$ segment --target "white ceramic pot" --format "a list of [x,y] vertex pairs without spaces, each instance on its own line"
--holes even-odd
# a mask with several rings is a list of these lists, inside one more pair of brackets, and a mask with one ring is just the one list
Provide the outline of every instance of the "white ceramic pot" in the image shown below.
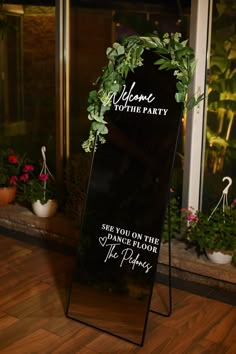
[[210,260],[214,263],[219,264],[230,264],[232,261],[232,255],[230,254],[223,253],[219,251],[210,251],[206,250],[206,254],[209,260]]
[[57,211],[58,205],[57,201],[54,199],[49,199],[45,204],[41,204],[41,203],[38,199],[36,202],[32,203],[32,207],[33,211],[37,216],[45,218],[47,217],[51,217],[55,215]]

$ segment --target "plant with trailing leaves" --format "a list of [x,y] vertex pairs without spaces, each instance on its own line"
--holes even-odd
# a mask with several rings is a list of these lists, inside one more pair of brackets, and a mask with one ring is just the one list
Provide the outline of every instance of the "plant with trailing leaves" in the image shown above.
[[195,245],[199,248],[200,252],[206,250],[219,251],[235,253],[236,251],[236,200],[235,198],[231,206],[225,206],[224,213],[222,210],[218,209],[210,216],[202,212],[192,209],[194,208],[187,209],[183,209],[183,212],[186,214],[188,223],[189,223],[187,230],[187,240],[191,245]]
[[188,88],[192,78],[196,65],[193,51],[188,45],[188,40],[181,41],[181,33],[170,34],[166,33],[162,36],[154,35],[149,37],[131,36],[123,39],[121,43],[115,42],[112,47],[109,47],[106,52],[108,60],[108,64],[103,70],[103,74],[96,80],[95,84],[99,89],[93,90],[89,93],[88,104],[88,118],[91,122],[89,137],[82,145],[86,152],[90,152],[94,144],[96,134],[98,134],[98,139],[100,143],[104,143],[106,134],[108,133],[107,122],[104,117],[105,113],[111,109],[112,102],[111,101],[112,95],[118,94],[121,90],[130,71],[132,72],[137,68],[143,65],[143,60],[142,56],[145,50],[151,50],[156,54],[158,58],[154,63],[159,70],[172,70],[173,74],[176,78],[176,89],[175,98],[177,102],[183,103],[185,111],[190,110],[203,99],[203,94],[196,98],[195,96],[187,97]]
[[[35,163],[25,166],[24,172],[19,181],[18,186],[18,199],[22,201],[26,201],[31,203],[35,202],[39,200],[41,204],[45,204],[50,199],[55,199],[56,195],[56,185],[54,177],[49,170],[46,164],[46,159],[43,149],[43,159],[38,162],[40,163]],[[44,149],[46,150],[45,146],[41,148]]]
[[26,201],[32,203],[38,200],[43,204],[47,203],[48,199],[55,199],[56,191],[56,187],[55,183],[48,174],[38,173],[33,172],[36,170],[31,170],[33,171],[28,171],[27,175],[28,175],[27,179],[21,181],[18,186],[18,194],[17,196],[20,201]]

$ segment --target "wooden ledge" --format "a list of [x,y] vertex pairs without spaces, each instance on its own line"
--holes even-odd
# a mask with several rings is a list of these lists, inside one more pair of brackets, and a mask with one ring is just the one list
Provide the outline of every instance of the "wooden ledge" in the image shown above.
[[74,221],[64,214],[59,212],[52,218],[41,218],[37,216],[29,209],[25,207],[18,204],[11,204],[7,206],[0,206],[0,226],[4,227],[11,230],[23,232],[29,235],[43,239],[47,239],[62,244],[73,246],[77,244],[79,232],[78,227]]
[[[59,212],[52,218],[41,218],[34,215],[32,211],[18,204],[13,204],[6,206],[0,206],[0,226],[13,231],[22,232],[26,234],[43,240],[47,240],[58,245],[63,245],[75,248],[77,244],[79,235],[79,231],[77,223],[64,214]],[[236,292],[236,267],[232,265],[219,265],[211,262],[204,256],[198,257],[194,249],[186,249],[186,245],[182,242],[177,240],[172,240],[171,246],[172,248],[172,275],[179,278],[196,282],[225,288],[233,287]],[[168,243],[164,243],[161,247],[160,255],[158,265],[158,271],[166,275],[168,271]]]

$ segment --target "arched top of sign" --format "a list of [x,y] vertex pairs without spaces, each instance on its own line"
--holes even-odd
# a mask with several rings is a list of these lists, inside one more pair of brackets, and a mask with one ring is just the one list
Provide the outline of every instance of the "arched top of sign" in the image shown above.
[[173,70],[173,74],[176,78],[176,87],[175,100],[180,103],[183,103],[185,112],[191,109],[203,99],[203,95],[198,96],[197,98],[193,96],[189,98],[187,96],[188,88],[192,78],[195,68],[195,59],[193,49],[187,46],[188,40],[181,41],[181,33],[166,33],[161,37],[155,34],[155,35],[148,37],[132,36],[124,38],[121,43],[114,42],[112,47],[107,49],[106,54],[109,61],[107,66],[103,68],[103,74],[98,78],[94,84],[99,86],[97,90],[93,90],[89,93],[88,104],[88,118],[91,122],[89,137],[82,145],[83,149],[87,152],[91,151],[94,145],[95,136],[97,133],[100,144],[106,142],[104,137],[108,132],[107,123],[104,118],[105,113],[110,110],[112,103],[112,97],[121,91],[129,72],[134,70],[138,67],[143,65],[143,60],[142,55],[145,50],[152,50],[159,58],[152,64],[157,65],[159,70]]

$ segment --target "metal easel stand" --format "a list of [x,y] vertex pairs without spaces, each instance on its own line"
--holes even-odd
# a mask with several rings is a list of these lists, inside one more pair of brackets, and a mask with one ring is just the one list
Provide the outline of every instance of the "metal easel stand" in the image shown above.
[[172,282],[171,263],[171,227],[170,208],[170,204],[168,204],[167,213],[168,211],[168,303],[169,307],[167,313],[164,313],[160,312],[150,309],[149,311],[156,314],[166,317],[169,317],[172,313]]

